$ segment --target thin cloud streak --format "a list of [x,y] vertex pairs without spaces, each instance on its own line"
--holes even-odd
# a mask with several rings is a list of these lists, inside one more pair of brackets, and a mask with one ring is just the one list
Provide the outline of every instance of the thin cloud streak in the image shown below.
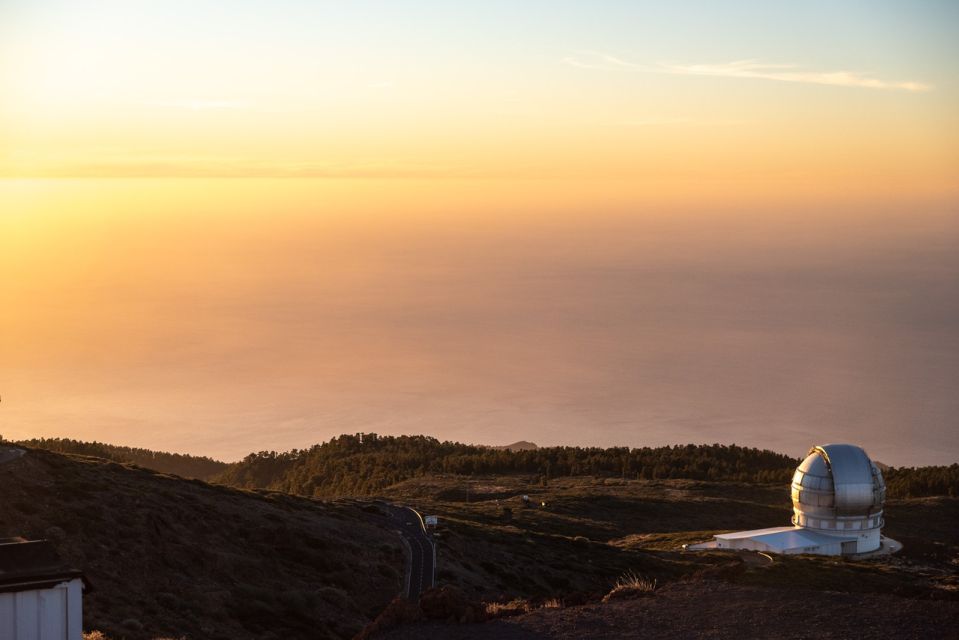
[[572,66],[588,69],[605,69],[628,68],[640,69],[648,71],[653,69],[629,62],[605,52],[591,51],[577,51],[571,56],[567,56],[563,61]]
[[933,86],[924,83],[914,82],[889,82],[856,72],[844,71],[819,72],[802,70],[798,65],[783,65],[765,64],[753,59],[720,64],[695,64],[691,65],[665,64],[661,65],[665,73],[692,75],[763,79],[784,82],[813,84],[915,92],[929,91]]
[[924,92],[933,89],[932,85],[914,81],[894,82],[882,80],[863,73],[842,70],[836,71],[819,71],[805,70],[799,65],[766,63],[753,59],[711,64],[687,64],[659,62],[653,65],[634,63],[604,52],[592,51],[579,51],[563,59],[564,63],[578,68],[602,70],[618,70],[627,69],[645,73],[759,79],[784,82],[911,92]]

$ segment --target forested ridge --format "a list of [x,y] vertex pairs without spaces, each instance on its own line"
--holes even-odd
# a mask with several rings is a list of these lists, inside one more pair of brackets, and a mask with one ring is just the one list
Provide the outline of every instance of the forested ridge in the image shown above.
[[[584,475],[638,479],[683,479],[788,484],[800,460],[772,451],[733,445],[677,445],[652,448],[545,447],[532,450],[512,451],[439,440],[426,436],[380,436],[376,434],[341,435],[307,449],[279,453],[272,451],[253,453],[224,471],[214,480],[244,488],[265,488],[307,496],[322,497],[375,495],[390,485],[410,478],[435,474],[471,475],[476,474],[534,474],[546,481],[555,477]],[[959,495],[959,463],[948,466],[909,468],[889,468],[885,473],[889,498]]]
[[29,440],[24,440],[17,443],[25,446],[58,452],[98,457],[118,462],[131,463],[153,470],[189,478],[208,480],[225,470],[229,464],[206,457],[183,454],[159,452],[146,449],[112,445],[98,442],[87,442],[64,438],[38,438]]
[[217,480],[225,483],[247,488],[259,487],[318,497],[374,494],[395,483],[414,477],[435,474],[535,474],[546,480],[556,477],[585,475],[647,479],[683,478],[705,480],[728,480],[748,482],[787,482],[799,461],[775,452],[731,445],[682,445],[651,448],[546,447],[533,450],[511,451],[438,440],[427,436],[379,436],[375,434],[341,436],[307,449],[281,453],[269,451],[251,454],[225,471]]
[[959,462],[948,466],[909,467],[891,468],[882,472],[887,486],[887,496],[894,498],[903,498],[933,496],[959,496]]
[[[305,449],[284,452],[266,451],[252,453],[237,463],[226,463],[209,458],[58,438],[44,438],[22,441],[22,445],[60,452],[94,456],[121,462],[128,462],[163,472],[246,488],[264,488],[312,497],[374,496],[391,485],[412,478],[434,474],[468,475],[523,474],[538,476],[541,481],[567,476],[589,476],[637,479],[682,479],[787,484],[800,460],[776,452],[734,445],[678,445],[650,448],[548,447],[517,451],[438,440],[428,436],[380,436],[376,434],[343,435]],[[884,473],[889,498],[959,495],[959,464],[944,466],[887,468]]]

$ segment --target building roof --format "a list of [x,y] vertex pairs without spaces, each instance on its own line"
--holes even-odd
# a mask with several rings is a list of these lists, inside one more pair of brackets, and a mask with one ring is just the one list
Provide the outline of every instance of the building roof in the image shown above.
[[[805,460],[798,467],[795,478],[799,478],[803,490],[832,490],[835,499],[827,506],[834,507],[839,515],[869,514],[875,509],[881,509],[884,498],[884,485],[881,474],[861,447],[849,444],[827,444],[811,448]],[[816,501],[810,502],[800,499],[803,503],[814,507],[820,503]],[[802,506],[798,506],[800,511],[818,511]]]
[[767,545],[778,551],[852,541],[856,540],[856,536],[843,536],[820,533],[806,528],[798,527],[777,527],[771,528],[737,532],[724,534],[716,534],[715,539],[723,540],[752,539]]
[[820,453],[827,461],[831,470],[835,485],[848,484],[865,484],[871,487],[873,478],[872,463],[865,451],[859,446],[848,444],[828,444],[814,447],[810,454],[814,451]]
[[36,540],[30,541],[20,538],[0,539],[0,592],[6,592],[48,588],[64,581],[83,577],[81,571],[72,568],[61,559],[51,543],[46,540]]

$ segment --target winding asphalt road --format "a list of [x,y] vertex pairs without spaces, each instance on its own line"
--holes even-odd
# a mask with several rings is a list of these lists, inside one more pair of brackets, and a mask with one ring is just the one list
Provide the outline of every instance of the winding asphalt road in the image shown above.
[[394,505],[389,505],[391,516],[398,525],[399,530],[410,550],[410,561],[407,576],[406,596],[411,600],[417,600],[423,592],[434,585],[434,549],[432,541],[425,531],[423,520],[417,512],[411,508]]

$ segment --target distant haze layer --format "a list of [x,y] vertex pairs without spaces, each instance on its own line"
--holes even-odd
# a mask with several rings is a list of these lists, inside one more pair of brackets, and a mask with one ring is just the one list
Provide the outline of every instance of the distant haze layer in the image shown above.
[[776,194],[773,185],[746,203],[720,191],[653,198],[639,185],[594,181],[573,189],[541,181],[298,180],[0,180],[0,433],[8,438],[65,436],[235,459],[253,450],[305,447],[343,432],[426,433],[445,439],[495,444],[524,439],[543,445],[649,445],[722,442],[770,448],[797,456],[817,442],[859,442],[878,460],[897,465],[953,463],[959,459],[959,211],[955,197],[871,198]]

